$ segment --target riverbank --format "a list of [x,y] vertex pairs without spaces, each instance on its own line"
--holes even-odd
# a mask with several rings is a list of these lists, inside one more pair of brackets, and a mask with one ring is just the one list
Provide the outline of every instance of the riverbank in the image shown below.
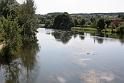
[[83,32],[96,32],[98,30],[94,28],[88,28],[90,27],[85,28],[79,27],[72,27],[71,29],[72,31]]
[[[87,28],[77,27],[72,27],[71,30],[74,31],[81,32],[85,32],[96,33],[98,30],[95,28],[85,27]],[[120,33],[121,31],[120,32],[118,28],[116,29],[106,28],[108,29],[104,29],[101,31],[99,32],[104,33],[111,34],[116,33]],[[123,32],[122,31],[122,33],[123,33]]]

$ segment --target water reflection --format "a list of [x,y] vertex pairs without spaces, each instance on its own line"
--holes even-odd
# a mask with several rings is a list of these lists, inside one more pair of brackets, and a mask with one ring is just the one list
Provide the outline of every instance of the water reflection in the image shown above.
[[52,34],[58,42],[59,41],[60,41],[64,43],[65,44],[69,42],[69,41],[72,37],[72,33],[70,32],[64,31],[62,32],[58,31],[54,31]]
[[124,35],[120,34],[115,34],[117,33],[112,34],[108,34],[99,32],[91,33],[76,32],[70,30],[66,31],[68,30],[51,30],[53,31],[48,33],[50,34],[46,33],[47,34],[49,34],[47,35],[52,34],[56,40],[62,42],[63,44],[67,44],[69,41],[70,40],[73,38],[71,37],[76,38],[78,35],[80,39],[83,40],[84,40],[86,35],[88,34],[93,37],[95,43],[96,42],[100,44],[103,44],[106,39],[107,41],[107,38],[111,38],[118,39],[122,45],[124,42]]
[[111,34],[107,35],[100,33],[86,33],[60,30],[42,29],[38,29],[37,39],[31,40],[27,40],[23,41],[23,45],[15,55],[17,56],[12,57],[0,57],[0,83],[124,83],[123,76],[124,78],[124,74],[123,72],[124,68],[123,64],[124,58],[123,53],[124,55],[124,50],[123,52],[124,47],[123,43],[124,37],[123,35]]
[[123,34],[111,33],[102,33],[99,32],[95,33],[90,33],[91,36],[96,36],[96,39],[100,45],[101,44],[105,41],[103,40],[107,40],[104,38],[111,38],[118,39],[122,45],[123,43],[124,45],[124,35]]
[[[35,40],[24,40],[23,43],[22,47],[19,50],[15,55],[16,56],[8,56],[10,57],[4,56],[5,57],[1,56],[0,59],[0,72],[1,72],[0,74],[2,77],[1,83],[31,83],[30,76],[31,71],[33,70],[36,62],[36,55],[39,50],[38,43],[37,44],[37,39],[33,39]],[[26,80],[22,80],[21,82],[21,79],[28,79]]]
[[63,44],[67,44],[69,41],[69,39],[70,41],[72,37],[76,38],[79,34],[82,41],[84,38],[83,34],[84,36],[84,33],[78,33],[70,31],[59,30],[55,30],[55,31],[51,33],[57,41],[61,41]]
[[108,72],[104,72],[92,70],[89,71],[81,76],[82,83],[102,83],[100,82],[105,83],[114,83],[115,77],[113,74],[114,73]]

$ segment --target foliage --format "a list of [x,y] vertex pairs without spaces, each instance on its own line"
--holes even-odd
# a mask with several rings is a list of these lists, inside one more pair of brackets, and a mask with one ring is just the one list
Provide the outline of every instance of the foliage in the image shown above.
[[120,21],[118,20],[113,20],[112,24],[116,27],[118,27],[120,23]]
[[101,18],[101,20],[100,18],[98,22],[97,23],[97,27],[99,30],[103,30],[105,27],[105,20]]
[[78,22],[77,19],[74,19],[74,27],[75,27],[80,24]]
[[124,34],[124,25],[123,25],[118,28],[118,32],[122,34],[123,32]]
[[54,25],[53,24],[51,20],[46,20],[45,22],[45,26],[46,28],[50,28]]
[[17,50],[17,47],[18,49],[21,45],[21,36],[20,32],[21,34],[21,29],[20,29],[16,19],[12,20],[11,21],[11,17],[6,17],[8,18],[2,17],[0,21],[2,25],[1,24],[0,28],[3,29],[3,33],[4,41],[5,46],[9,48],[9,50],[11,53],[9,54],[13,54],[13,52]]
[[3,40],[3,42],[5,45],[5,49],[8,49],[4,51],[6,52],[7,50],[9,54],[13,54],[14,51],[18,51],[17,50],[21,45],[23,40],[27,39],[31,39],[31,40],[35,39],[35,35],[37,31],[37,18],[35,14],[35,12],[34,1],[32,0],[27,0],[22,4],[17,3],[15,0],[5,0],[1,2],[0,3],[0,33],[1,31],[0,35],[2,34],[4,42]]
[[97,27],[97,23],[95,22],[91,24],[90,27],[92,28],[96,28]]
[[84,26],[86,22],[85,23],[85,19],[82,19],[80,23],[81,26]]
[[111,21],[109,20],[106,20],[105,22],[108,29],[111,23]]
[[68,29],[70,29],[73,25],[72,19],[71,18],[69,14],[65,12],[65,13],[62,14],[57,16],[54,21],[53,26],[53,28]]
[[124,14],[120,14],[119,13],[118,18],[124,19]]
[[6,19],[8,15],[9,16],[13,17],[13,18],[17,16],[16,13],[15,9],[16,9],[17,4],[14,3],[14,0],[3,0],[2,2],[1,0],[0,7],[0,16],[4,16]]
[[91,23],[92,23],[96,22],[95,18],[91,17],[90,19]]

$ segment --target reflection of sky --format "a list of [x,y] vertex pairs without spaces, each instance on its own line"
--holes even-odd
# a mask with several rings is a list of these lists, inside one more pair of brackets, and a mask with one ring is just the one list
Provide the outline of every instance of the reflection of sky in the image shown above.
[[113,74],[114,73],[108,72],[101,72],[93,70],[88,71],[87,73],[83,74],[81,78],[83,82],[84,83],[102,83],[100,82],[107,83],[114,83],[114,81],[113,81],[115,78]]
[[[122,74],[124,68],[123,65],[124,57],[123,59],[124,50],[123,52],[124,46],[116,39],[109,38],[105,38],[99,37],[104,40],[101,44],[96,41],[93,40],[98,38],[96,37],[91,36],[88,34],[83,35],[85,36],[84,40],[81,40],[78,35],[76,38],[72,37],[68,43],[64,44],[62,42],[58,41],[56,41],[54,37],[50,34],[40,33],[36,36],[38,36],[39,42],[41,46],[41,50],[39,54],[39,65],[42,64],[41,69],[42,67],[41,75],[38,77],[44,77],[44,73],[47,76],[45,77],[49,76],[49,81],[53,79],[53,83],[80,83],[81,79],[83,82],[84,83],[93,83],[91,82],[98,83],[101,81],[107,83],[112,83],[116,81],[117,82],[124,76],[123,72]],[[52,32],[48,30],[47,30],[47,33]],[[42,29],[40,29],[40,31],[45,31]],[[46,81],[45,79],[43,80],[47,82],[48,80]],[[124,81],[120,80],[123,82],[124,82]]]
[[[124,55],[123,57],[124,51],[124,45],[121,44],[118,40],[118,39],[105,38],[99,37],[100,39],[100,43],[99,44],[96,40],[94,44],[94,39],[98,40],[97,39],[98,37],[90,36],[89,34],[84,34],[84,36],[85,38],[81,40],[78,34],[74,39],[73,35],[69,42],[65,44],[64,45],[62,41],[57,41],[53,35],[49,34],[45,34],[47,33],[51,33],[54,31],[42,29],[38,29],[39,33],[37,35],[38,41],[40,48],[40,50],[36,57],[36,63],[34,64],[34,68],[30,71],[29,72],[29,82],[36,83],[83,83],[124,83],[124,78],[123,80],[124,74],[123,72],[124,68],[123,62],[124,60]],[[26,80],[27,69],[22,66],[20,62],[20,64],[18,67],[19,67],[21,76],[20,77],[19,79],[23,81],[23,83],[26,83],[27,79]],[[0,70],[0,82],[2,82],[4,83],[4,76],[1,75],[5,72],[5,69],[1,67]],[[103,40],[101,44],[101,40],[102,38],[104,41]],[[19,60],[16,61],[19,62]]]

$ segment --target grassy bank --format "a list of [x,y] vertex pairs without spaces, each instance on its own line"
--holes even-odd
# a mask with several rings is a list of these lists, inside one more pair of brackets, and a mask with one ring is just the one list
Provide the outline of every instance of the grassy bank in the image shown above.
[[87,27],[88,28],[76,27],[72,27],[71,30],[73,31],[82,32],[86,32],[95,33],[97,30],[98,29]]
[[[71,29],[72,31],[83,32],[87,32],[94,33],[98,31],[96,28],[84,27],[85,28],[79,27],[72,27]],[[117,29],[106,28],[108,29],[104,29],[100,32],[109,34],[118,33],[119,29],[118,31],[118,27]]]

